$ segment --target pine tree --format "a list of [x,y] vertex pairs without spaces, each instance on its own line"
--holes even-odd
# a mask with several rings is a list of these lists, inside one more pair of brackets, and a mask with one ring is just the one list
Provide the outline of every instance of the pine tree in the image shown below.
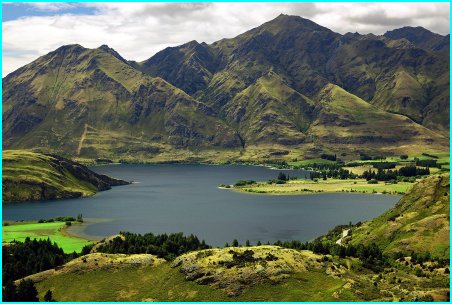
[[49,290],[45,293],[44,298],[44,302],[54,302],[53,295],[51,290]]
[[16,287],[12,280],[8,280],[5,284],[3,289],[2,296],[2,301],[5,302],[16,302]]
[[17,288],[17,301],[22,302],[39,302],[37,289],[36,288],[33,281],[31,280],[21,280]]

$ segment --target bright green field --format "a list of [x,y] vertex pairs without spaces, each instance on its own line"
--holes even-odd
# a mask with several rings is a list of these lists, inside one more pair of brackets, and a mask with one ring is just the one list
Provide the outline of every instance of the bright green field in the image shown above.
[[2,227],[2,242],[10,242],[14,240],[23,242],[28,237],[35,239],[45,239],[50,238],[51,242],[56,242],[64,251],[65,253],[80,252],[83,246],[92,243],[86,240],[68,235],[64,231],[65,222],[54,222],[52,223],[36,223],[16,224]]

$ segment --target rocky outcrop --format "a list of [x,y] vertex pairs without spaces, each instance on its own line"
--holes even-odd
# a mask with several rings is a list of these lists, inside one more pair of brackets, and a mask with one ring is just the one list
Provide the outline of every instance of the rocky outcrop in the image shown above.
[[308,251],[298,251],[290,249],[281,248],[277,246],[257,246],[255,247],[233,247],[218,249],[209,249],[185,254],[176,258],[172,264],[172,267],[178,267],[180,272],[185,275],[186,280],[195,282],[202,285],[208,285],[222,289],[230,296],[238,296],[245,288],[266,282],[277,283],[288,277],[295,272],[304,272],[320,266],[323,262],[321,256]]

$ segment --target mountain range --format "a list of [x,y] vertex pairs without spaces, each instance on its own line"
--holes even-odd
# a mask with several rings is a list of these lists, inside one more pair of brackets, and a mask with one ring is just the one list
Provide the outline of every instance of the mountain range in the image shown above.
[[288,157],[309,156],[325,151],[334,152],[388,154],[447,150],[449,143],[449,37],[433,33],[421,27],[404,27],[381,35],[350,33],[342,35],[301,17],[282,15],[232,39],[225,39],[209,44],[192,41],[179,46],[166,48],[143,62],[128,61],[106,45],[93,50],[77,45],[66,45],[3,77],[3,149],[30,149],[74,157],[141,158],[158,160],[198,158],[214,160],[223,155],[229,159],[267,159],[275,150],[284,150]]

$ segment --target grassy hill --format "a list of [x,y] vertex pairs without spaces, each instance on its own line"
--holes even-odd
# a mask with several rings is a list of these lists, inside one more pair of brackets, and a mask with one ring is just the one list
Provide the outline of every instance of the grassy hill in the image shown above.
[[379,276],[361,266],[359,261],[353,258],[339,259],[335,257],[315,254],[309,251],[299,251],[273,246],[257,246],[253,247],[233,247],[218,249],[210,249],[188,253],[177,258],[171,263],[146,254],[138,255],[105,254],[97,253],[85,255],[57,269],[36,274],[29,277],[35,281],[41,298],[49,288],[57,301],[258,301],[386,301],[423,299],[426,294],[437,300],[445,300],[448,286],[448,275],[444,274],[444,269],[438,268],[434,269],[434,277],[417,277],[411,269],[402,263],[396,264],[391,272],[384,272]]
[[7,150],[2,152],[2,182],[3,202],[55,199],[89,196],[94,194],[98,191],[108,190],[113,186],[129,184],[127,182],[115,179],[104,175],[100,175],[79,164],[58,156],[18,150]]
[[353,228],[350,242],[355,245],[360,244],[369,244],[373,242],[377,244],[387,253],[395,253],[400,252],[404,254],[408,254],[413,251],[420,254],[429,252],[433,257],[442,258],[449,258],[450,250],[450,217],[449,213],[450,207],[450,181],[449,174],[442,175],[435,175],[424,179],[413,186],[395,206],[380,216],[368,222],[357,228]]

